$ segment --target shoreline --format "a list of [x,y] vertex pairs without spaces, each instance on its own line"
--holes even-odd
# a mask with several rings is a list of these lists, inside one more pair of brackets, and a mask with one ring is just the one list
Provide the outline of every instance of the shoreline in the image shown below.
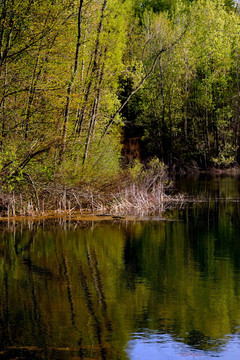
[[157,221],[173,221],[172,219],[168,219],[159,215],[118,215],[90,213],[80,214],[78,211],[73,214],[69,215],[68,213],[64,212],[56,214],[57,210],[54,214],[48,213],[40,215],[30,216],[18,216],[4,217],[0,216],[0,223],[14,222],[35,221],[40,221],[44,220],[49,221],[53,220],[54,221],[61,220],[70,221],[93,222],[118,221],[150,221],[148,220]]
[[[71,189],[64,188],[58,191],[59,193],[50,199],[43,191],[39,197],[36,193],[27,199],[23,200],[24,194],[18,193],[8,194],[0,193],[0,222],[13,221],[56,219],[60,219],[85,221],[134,220],[146,217],[150,219],[161,214],[167,209],[176,207],[185,203],[195,201],[185,194],[179,193],[177,189],[171,188],[166,188],[161,183],[156,187],[149,191],[146,186],[140,185],[133,183],[122,188],[119,192],[113,191],[109,193],[89,191],[85,191],[79,188]],[[213,168],[203,171],[197,171],[186,173],[182,172],[168,173],[172,177],[188,177],[204,175],[208,176],[235,176],[240,174],[240,166],[235,166],[234,168],[224,169],[219,169]]]

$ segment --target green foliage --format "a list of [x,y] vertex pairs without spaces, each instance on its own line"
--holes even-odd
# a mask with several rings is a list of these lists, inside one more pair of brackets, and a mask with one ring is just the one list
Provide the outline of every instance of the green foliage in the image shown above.
[[16,186],[21,181],[19,177],[22,172],[29,174],[34,182],[41,183],[56,181],[62,184],[73,186],[83,182],[101,182],[119,171],[120,155],[121,118],[117,115],[113,125],[106,137],[102,140],[102,135],[110,118],[115,114],[120,104],[118,97],[119,77],[126,67],[122,60],[127,42],[127,32],[130,25],[132,4],[130,0],[120,3],[116,0],[80,2],[76,1],[51,1],[23,2],[16,0],[11,8],[11,2],[1,2],[0,9],[1,18],[0,38],[1,70],[0,111],[1,115],[0,126],[0,169],[4,183],[11,177]]
[[169,178],[168,180],[168,175],[167,166],[156,157],[152,157],[148,162],[145,167],[139,160],[135,159],[131,165],[130,164],[129,171],[130,177],[135,184],[143,184],[149,189],[153,186],[161,184],[162,186],[167,187],[167,185],[170,185]]
[[143,174],[143,165],[139,160],[135,159],[134,159],[133,163],[129,168],[129,172],[131,179],[135,182],[140,180]]
[[192,2],[191,0],[159,0],[145,0],[143,1],[139,0],[135,0],[134,3],[134,8],[137,14],[140,16],[147,10],[148,11],[150,10],[154,12],[154,13],[167,12],[170,16],[174,14],[174,13],[179,7],[180,6],[184,5],[185,6]]
[[[181,168],[184,163],[193,161],[203,168],[216,164],[223,166],[232,164],[237,160],[239,141],[238,134],[239,112],[236,101],[238,97],[239,80],[236,53],[239,46],[238,40],[239,27],[238,14],[228,11],[223,1],[218,2],[210,1],[198,1],[188,6],[188,14],[184,9],[184,5],[178,4],[178,10],[175,11],[170,20],[167,14],[162,13],[144,12],[142,16],[142,32],[145,36],[143,56],[143,61],[146,69],[150,68],[155,55],[161,48],[170,48],[160,58],[152,75],[144,87],[144,95],[139,102],[140,109],[134,121],[142,130],[144,147],[142,152],[146,158],[156,155],[172,167],[176,166]],[[187,30],[183,37],[178,42],[179,34],[183,33],[187,25]]]
[[[21,184],[23,171],[30,175],[34,183],[57,182],[74,186],[83,182],[92,183],[105,182],[120,170],[122,133],[125,139],[132,137],[142,138],[142,154],[144,159],[156,157],[171,166],[194,160],[203,168],[216,163],[222,166],[239,160],[239,39],[239,14],[231,11],[232,5],[223,1],[138,1],[129,0],[121,2],[116,0],[64,1],[42,1],[24,2],[18,0],[0,2],[0,171],[3,183]],[[130,95],[129,101],[119,115],[121,105]],[[138,91],[131,98],[131,93],[139,87]]]

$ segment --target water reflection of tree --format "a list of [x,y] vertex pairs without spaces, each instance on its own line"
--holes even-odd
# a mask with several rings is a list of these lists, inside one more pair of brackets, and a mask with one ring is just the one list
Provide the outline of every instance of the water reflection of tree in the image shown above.
[[177,340],[181,340],[192,347],[206,350],[219,348],[224,344],[226,335],[235,332],[240,318],[239,300],[240,294],[238,288],[240,267],[237,258],[239,247],[235,240],[239,235],[239,220],[234,217],[238,210],[238,204],[225,205],[221,204],[214,205],[209,202],[208,206],[191,207],[174,215],[179,217],[179,221],[162,223],[132,223],[120,226],[116,225],[98,225],[94,228],[72,229],[70,225],[62,229],[48,226],[34,226],[27,229],[14,227],[11,231],[2,231],[0,237],[0,264],[1,284],[0,292],[1,350],[6,356],[31,358],[52,359],[86,358],[97,359],[123,359],[128,358],[124,351],[130,334],[143,329],[150,329],[169,334]]
[[145,325],[159,331],[170,333],[177,339],[181,339],[187,344],[203,350],[216,349],[225,343],[226,335],[236,332],[239,324],[240,315],[239,302],[240,295],[238,287],[240,270],[239,261],[235,261],[239,254],[239,225],[233,214],[237,212],[238,204],[209,203],[208,206],[192,206],[179,213],[179,222],[170,222],[163,225],[145,225],[142,229],[142,234],[135,236],[133,231],[129,231],[126,250],[131,247],[132,260],[136,269],[141,263],[141,270],[137,275],[147,280],[151,290],[151,297],[148,303],[148,320]]
[[[34,359],[37,355],[43,358],[68,358],[72,356],[82,359],[88,358],[107,359],[124,359],[126,356],[124,352],[126,334],[123,334],[122,324],[114,309],[116,300],[109,292],[114,292],[115,283],[113,280],[105,295],[106,287],[106,275],[112,277],[114,271],[102,270],[106,259],[101,247],[93,242],[94,234],[88,229],[77,232],[70,232],[58,231],[50,232],[44,231],[40,228],[36,234],[30,236],[28,231],[22,233],[22,237],[6,237],[12,246],[8,247],[1,240],[1,249],[8,252],[3,255],[4,265],[11,278],[12,288],[1,287],[0,293],[1,301],[6,295],[11,299],[5,305],[2,301],[1,316],[2,327],[7,330],[2,336],[6,340],[1,342],[1,349],[14,356],[22,356],[28,349]],[[108,235],[104,232],[105,242],[109,242],[113,232],[111,230]],[[107,249],[106,255],[112,256],[112,260],[116,263],[116,255]],[[21,324],[16,322],[16,317],[20,312],[24,320]],[[4,316],[8,308],[9,302],[11,306],[8,317]],[[21,325],[15,333],[16,324]],[[120,239],[119,245],[121,250],[122,239]],[[110,261],[108,268],[113,267]],[[119,259],[122,252],[120,250]]]

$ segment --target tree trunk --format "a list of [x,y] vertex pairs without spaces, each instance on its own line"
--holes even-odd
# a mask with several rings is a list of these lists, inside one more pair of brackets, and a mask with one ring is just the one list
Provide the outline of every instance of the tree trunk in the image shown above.
[[[87,106],[87,105],[91,91],[92,86],[94,80],[96,83],[96,79],[95,77],[98,77],[98,73],[97,76],[96,76],[96,72],[99,72],[100,60],[102,56],[101,52],[99,51],[100,47],[100,35],[102,31],[103,26],[104,14],[106,8],[107,2],[107,0],[104,0],[102,6],[100,19],[98,27],[97,32],[96,40],[90,64],[93,63],[92,68],[90,73],[90,77],[87,88],[85,93],[83,105],[82,109],[79,112],[77,117],[77,121],[75,127],[76,130],[79,134],[83,121],[84,121],[85,113]],[[99,53],[100,55],[100,59],[98,59]]]
[[64,118],[62,134],[62,146],[60,150],[60,152],[59,161],[62,162],[64,153],[66,149],[67,133],[69,117],[69,110],[71,98],[72,89],[77,74],[79,62],[79,57],[81,34],[82,16],[83,0],[80,0],[78,11],[78,28],[77,41],[75,55],[74,63],[74,67],[70,82],[69,83],[67,91],[66,102],[64,114]]

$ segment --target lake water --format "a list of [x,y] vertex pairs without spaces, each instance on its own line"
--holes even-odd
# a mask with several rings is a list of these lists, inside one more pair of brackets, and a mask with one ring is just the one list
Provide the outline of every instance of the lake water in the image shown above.
[[233,360],[240,358],[240,191],[240,180],[238,176],[209,178],[203,176],[199,179],[175,180],[181,190],[198,197],[199,202],[182,205],[180,208],[166,212],[167,221],[110,222],[88,223],[62,221],[61,225],[49,221],[1,224],[0,239],[0,359],[42,359],[67,360],[71,359],[142,360],[218,359]]

